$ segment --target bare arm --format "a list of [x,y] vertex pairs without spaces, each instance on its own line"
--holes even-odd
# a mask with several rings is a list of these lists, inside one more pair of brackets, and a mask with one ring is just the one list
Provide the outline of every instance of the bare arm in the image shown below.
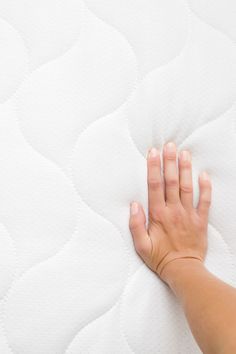
[[163,177],[161,171],[161,156],[158,150],[152,149],[148,155],[147,164],[148,195],[149,205],[148,225],[146,228],[146,219],[142,206],[135,202],[131,203],[130,228],[136,250],[150,269],[154,271],[160,278],[168,284],[180,301],[193,334],[199,346],[204,354],[231,354],[236,353],[236,289],[225,283],[208,271],[204,265],[204,261],[207,250],[207,234],[208,214],[211,201],[211,183],[209,177],[206,173],[201,174],[199,181],[200,195],[197,208],[193,207],[192,167],[190,153],[186,151],[179,156],[179,169],[176,162],[177,154],[176,147],[173,143],[163,148]]
[[184,309],[186,317],[190,326],[192,332],[201,350],[206,354],[232,354],[236,353],[236,289],[232,287],[220,280],[212,274],[198,261],[175,260],[172,264],[167,265],[163,273],[165,280],[180,300]]

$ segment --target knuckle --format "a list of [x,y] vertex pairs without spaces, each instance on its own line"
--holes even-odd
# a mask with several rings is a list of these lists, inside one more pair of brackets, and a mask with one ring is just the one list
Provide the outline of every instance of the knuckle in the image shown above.
[[149,179],[148,181],[148,185],[150,189],[155,191],[156,190],[160,190],[158,189],[162,188],[162,182],[161,180],[153,179]]
[[185,168],[190,169],[192,165],[191,162],[191,161],[184,160],[180,159],[179,161],[179,165],[181,168]]
[[170,188],[174,187],[174,188],[178,187],[179,182],[177,178],[171,177],[173,178],[167,178],[165,181],[166,187]]
[[143,254],[144,256],[147,252],[147,247],[145,243],[143,242],[139,242],[135,244],[135,248],[137,253],[142,256]]
[[156,207],[152,208],[154,207],[150,208],[149,214],[150,218],[151,219],[155,221],[160,220],[162,217],[162,209],[158,207]]
[[206,225],[205,220],[202,219],[204,218],[198,217],[197,218],[195,214],[193,214],[191,220],[196,229],[197,229],[201,232],[204,232],[206,229]]
[[180,184],[180,191],[186,193],[190,194],[193,193],[193,186],[191,185],[184,184]]
[[160,167],[161,165],[160,158],[150,158],[148,161],[148,163],[149,167],[153,167],[152,166],[156,167]]
[[165,158],[168,160],[174,161],[173,160],[175,161],[176,159],[176,152],[167,152],[165,154]]
[[179,223],[182,219],[182,214],[180,209],[178,208],[174,208],[172,211],[171,218],[172,216],[172,221],[175,223]]
[[206,207],[210,207],[211,204],[211,200],[209,199],[202,199],[202,204]]
[[135,230],[139,228],[140,226],[140,221],[134,218],[131,218],[129,222],[129,227],[131,230]]

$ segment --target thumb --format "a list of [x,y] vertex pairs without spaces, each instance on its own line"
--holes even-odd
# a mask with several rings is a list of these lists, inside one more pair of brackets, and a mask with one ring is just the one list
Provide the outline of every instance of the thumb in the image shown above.
[[145,222],[146,224],[146,220],[144,212],[142,206],[140,205],[136,202],[132,202],[130,206],[130,212],[129,227],[132,235],[135,248],[137,253],[145,260],[149,253],[151,249],[151,245],[150,238],[147,232]]

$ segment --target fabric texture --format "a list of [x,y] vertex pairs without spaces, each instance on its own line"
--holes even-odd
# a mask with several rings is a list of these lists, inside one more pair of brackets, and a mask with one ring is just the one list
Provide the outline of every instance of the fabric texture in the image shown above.
[[190,149],[193,162],[194,204],[198,201],[198,175],[203,169],[208,172],[212,180],[213,192],[208,231],[209,246],[205,263],[208,269],[225,281],[236,286],[236,189],[236,4],[234,0],[0,0],[0,297],[0,354],[199,354],[199,350],[192,336],[179,303],[165,284],[145,266],[135,252],[128,226],[130,200],[136,200],[143,204],[147,212],[146,153],[151,146],[161,147],[164,142],[171,140],[181,149]]

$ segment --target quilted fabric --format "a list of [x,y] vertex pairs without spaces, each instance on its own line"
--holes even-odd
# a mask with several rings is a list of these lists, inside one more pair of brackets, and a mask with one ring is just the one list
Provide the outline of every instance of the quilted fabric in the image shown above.
[[213,186],[213,198],[209,221],[209,247],[206,262],[207,267],[220,278],[236,286],[236,195],[235,191],[236,169],[236,4],[234,0],[22,0],[0,0],[0,297],[0,354],[195,354],[200,353],[188,327],[181,308],[171,291],[146,267],[135,253],[128,227],[130,200],[138,200],[147,208],[146,171],[145,153],[152,144],[159,147],[167,140],[174,140],[180,149],[189,148],[193,156],[194,202],[198,200],[197,176],[204,169],[211,175]]

